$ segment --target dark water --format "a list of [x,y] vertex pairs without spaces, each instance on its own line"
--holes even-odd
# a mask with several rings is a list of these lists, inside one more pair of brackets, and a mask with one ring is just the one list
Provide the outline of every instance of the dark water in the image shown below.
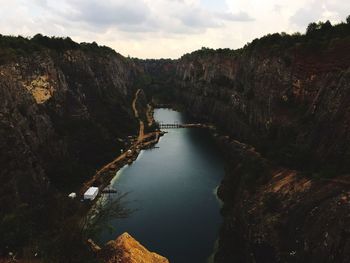
[[[221,219],[219,212],[220,204],[215,195],[216,189],[223,176],[223,164],[208,131],[197,129],[173,129],[160,140],[156,149],[143,151],[133,164],[122,169],[112,181],[112,186],[123,192],[130,192],[127,197],[128,207],[138,209],[129,218],[116,220],[110,223],[117,229],[113,233],[105,232],[101,235],[101,243],[113,239],[118,235],[124,232],[128,232],[148,249],[166,257],[172,262],[179,263],[187,263],[206,262],[214,249],[214,244],[217,237]],[[159,109],[154,112],[156,120],[170,123],[177,121],[181,123],[183,119],[181,113],[165,109]]]

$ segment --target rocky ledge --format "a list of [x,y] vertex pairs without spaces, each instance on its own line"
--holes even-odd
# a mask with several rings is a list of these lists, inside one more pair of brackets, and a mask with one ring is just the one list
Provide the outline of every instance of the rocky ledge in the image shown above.
[[350,205],[349,179],[346,175],[329,178],[322,177],[318,178],[307,176],[299,171],[275,165],[265,158],[251,146],[241,143],[226,136],[218,139],[226,153],[226,158],[230,160],[225,177],[218,191],[218,195],[224,202],[222,213],[224,220],[220,233],[219,246],[215,259],[216,263],[239,262],[349,262],[350,249],[349,226]]
[[90,242],[91,247],[97,255],[98,259],[103,262],[110,263],[169,263],[168,259],[153,252],[149,251],[137,241],[129,234],[125,232],[121,235],[115,240],[109,241],[102,249],[96,245],[91,241]]

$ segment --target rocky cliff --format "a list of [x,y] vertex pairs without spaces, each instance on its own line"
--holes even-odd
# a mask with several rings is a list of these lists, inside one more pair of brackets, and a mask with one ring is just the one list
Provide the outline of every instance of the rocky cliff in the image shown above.
[[224,222],[220,232],[219,247],[215,257],[215,262],[335,262],[348,262],[350,253],[349,218],[350,209],[349,188],[350,183],[347,175],[338,175],[331,178],[323,177],[317,179],[313,177],[307,176],[303,172],[275,165],[265,158],[252,147],[224,136],[218,141],[226,151],[225,155],[228,161],[225,177],[218,191],[218,195],[225,202],[222,211]]
[[84,180],[94,175],[95,170],[107,162],[113,160],[124,146],[123,140],[129,135],[135,135],[138,131],[138,123],[134,117],[131,105],[136,90],[133,85],[136,69],[131,62],[110,49],[91,44],[77,44],[68,39],[50,39],[39,35],[31,40],[1,36],[0,42],[0,146],[1,150],[0,161],[1,168],[0,175],[1,220],[0,225],[1,239],[0,243],[1,251],[18,246],[32,240],[31,236],[46,232],[49,227],[47,217],[48,211],[60,209],[50,204],[50,197],[78,190]]
[[124,145],[126,135],[137,134],[137,122],[133,115],[131,104],[136,90],[141,88],[161,102],[178,104],[192,116],[202,121],[215,123],[220,134],[229,135],[219,139],[227,159],[227,172],[218,192],[224,203],[222,211],[224,220],[219,239],[219,247],[215,258],[216,262],[349,262],[349,235],[348,225],[349,205],[349,154],[350,24],[342,24],[332,27],[320,25],[318,29],[305,35],[273,34],[254,41],[239,51],[204,49],[185,55],[179,60],[132,60],[124,58],[108,48],[90,44],[77,44],[68,39],[45,38],[39,35],[30,40],[0,36],[0,161],[1,201],[0,242],[1,254],[13,247],[22,247],[31,244],[27,251],[48,246],[47,252],[57,248],[59,254],[76,251],[66,239],[57,246],[58,238],[48,245],[36,239],[43,229],[52,229],[43,240],[69,233],[71,221],[66,218],[74,213],[74,206],[57,199],[51,202],[51,196],[73,189],[92,174],[97,167],[114,157]]
[[260,150],[288,164],[298,167],[305,167],[314,163],[316,167],[321,164],[337,165],[340,167],[349,168],[346,161],[349,157],[349,140],[348,136],[350,71],[349,70],[350,52],[349,38],[338,39],[328,46],[318,49],[310,49],[297,43],[283,52],[268,52],[268,47],[256,50],[253,48],[230,54],[194,54],[183,57],[179,62],[177,68],[177,76],[181,80],[178,84],[177,94],[188,110],[192,114],[206,121],[213,122],[234,137],[253,144]]
[[[349,142],[350,40],[350,24],[341,24],[334,27],[323,27],[306,35],[297,35],[274,34],[255,40],[240,50],[213,50],[204,48],[171,62],[175,69],[170,82],[165,82],[150,70],[152,63],[145,60],[145,71],[151,79],[148,94],[168,93],[167,99],[179,105],[190,115],[204,122],[214,123],[222,134],[229,135],[220,140],[228,162],[226,175],[218,192],[224,203],[223,211],[224,222],[220,235],[216,262],[347,262],[349,253],[348,216],[349,212],[348,193],[349,180],[346,175],[349,171]],[[169,66],[162,63],[158,70],[169,72]]]
[[94,249],[97,256],[102,262],[111,263],[165,263],[170,263],[167,259],[153,252],[150,252],[130,235],[128,233],[124,233],[115,240],[109,241],[102,249],[100,248]]

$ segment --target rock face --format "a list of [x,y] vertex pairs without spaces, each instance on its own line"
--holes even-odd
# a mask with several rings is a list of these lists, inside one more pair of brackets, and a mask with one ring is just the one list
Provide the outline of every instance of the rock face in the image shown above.
[[289,165],[295,165],[299,167],[315,164],[315,166],[322,164],[336,165],[348,170],[349,148],[349,102],[350,72],[349,67],[350,55],[350,47],[348,39],[341,39],[333,45],[320,50],[311,50],[301,46],[295,46],[278,54],[270,53],[260,50],[255,51],[245,50],[238,54],[229,55],[216,53],[212,54],[194,54],[183,57],[177,64],[177,79],[180,80],[176,86],[176,95],[190,113],[206,121],[213,122],[234,137],[252,144],[262,151],[275,156]]
[[331,179],[315,179],[311,177],[307,177],[301,172],[283,167],[277,167],[257,153],[253,147],[238,142],[226,137],[219,140],[223,148],[227,149],[226,158],[230,160],[225,177],[218,191],[218,195],[225,202],[222,211],[224,222],[220,232],[219,248],[215,258],[215,262],[330,262],[348,262],[350,253],[349,220],[350,209],[349,188],[350,183],[347,176],[337,176]]
[[[1,104],[0,108],[1,120],[0,132],[2,136],[1,145],[2,153],[0,162],[2,166],[1,177],[20,178],[21,171],[25,171],[28,182],[30,177],[35,181],[53,181],[61,186],[69,181],[71,176],[81,168],[81,172],[88,173],[114,155],[121,146],[117,139],[136,132],[137,123],[133,118],[133,114],[130,108],[131,100],[134,93],[131,83],[131,79],[133,68],[122,57],[115,54],[97,54],[75,50],[58,52],[48,51],[19,58],[15,61],[0,66],[1,75],[0,92]],[[67,163],[66,167],[61,167],[63,163]],[[85,177],[92,176],[86,173]],[[23,193],[22,188],[18,193]]]
[[98,256],[103,262],[110,263],[170,263],[167,259],[155,253],[149,251],[131,236],[127,233],[125,233],[120,236],[114,241],[109,242],[98,252]]
[[[177,63],[177,83],[174,97],[185,105],[186,110],[197,118],[217,124],[220,129],[234,138],[248,142],[272,162],[266,160],[248,150],[236,145],[227,141],[223,146],[230,153],[227,159],[230,164],[219,191],[220,196],[224,203],[223,211],[224,221],[220,236],[218,253],[215,258],[215,262],[347,262],[349,253],[348,216],[350,209],[348,201],[348,178],[340,175],[349,171],[349,130],[350,44],[348,40],[342,40],[330,49],[304,51],[302,47],[296,47],[280,55],[246,51],[232,57],[222,54],[196,55],[185,57]],[[319,180],[294,170],[316,169]],[[332,176],[332,182],[323,179]]]
[[[2,204],[0,210],[0,233],[0,255],[5,246],[16,247],[32,239],[30,231],[42,233],[49,223],[45,215],[50,213],[48,209],[56,210],[50,203],[50,198],[58,193],[65,193],[79,189],[83,181],[92,176],[97,168],[114,159],[124,145],[123,140],[129,135],[137,134],[138,124],[133,115],[131,103],[136,91],[133,85],[134,76],[137,71],[132,63],[113,51],[97,47],[97,45],[58,49],[39,45],[39,50],[31,52],[19,52],[9,58],[4,59],[3,53],[17,51],[16,47],[7,47],[4,39],[0,36],[0,167],[0,199]],[[31,44],[28,40],[23,48],[30,50]],[[9,229],[18,229],[18,232],[7,235]],[[34,226],[31,230],[26,232],[24,225]],[[59,45],[64,40],[57,40]],[[13,39],[17,43],[21,39]]]
[[[350,211],[348,186],[349,159],[350,149],[349,130],[350,110],[350,49],[349,34],[336,36],[338,28],[328,35],[321,31],[318,37],[310,36],[283,37],[277,34],[258,40],[239,51],[203,49],[184,56],[180,60],[158,64],[158,73],[154,75],[154,61],[144,61],[145,72],[151,79],[148,90],[149,95],[168,93],[166,99],[181,105],[190,115],[204,122],[214,123],[221,133],[229,135],[220,140],[226,156],[228,165],[226,175],[219,189],[220,198],[225,202],[222,211],[224,220],[219,239],[219,246],[215,262],[349,262],[350,240],[348,224]],[[175,68],[170,82],[159,77],[159,71],[169,72],[169,68]],[[340,25],[344,32],[349,32],[350,25]]]
[[[94,45],[78,47],[69,42],[70,48],[64,47],[67,43],[51,40],[56,48],[46,47],[26,53],[33,46],[17,47],[22,45],[20,41],[4,50],[1,41],[0,58],[0,183],[0,199],[2,204],[0,208],[0,249],[8,245],[13,238],[26,233],[20,242],[29,241],[33,234],[22,231],[23,223],[48,222],[41,207],[47,203],[45,197],[49,189],[67,189],[80,183],[100,165],[111,159],[122,147],[125,136],[137,133],[137,122],[133,116],[131,102],[137,88],[145,88],[146,94],[180,104],[191,115],[202,121],[215,123],[220,132],[229,135],[220,139],[229,165],[218,193],[225,203],[222,210],[224,219],[215,262],[349,262],[350,248],[349,220],[350,208],[349,178],[345,176],[350,171],[350,55],[349,24],[344,24],[302,36],[286,36],[275,34],[256,41],[238,51],[202,49],[175,61],[165,60],[131,61],[108,49],[102,49]],[[123,247],[118,256],[127,259],[131,252],[135,255],[145,254],[151,260],[156,259],[155,254],[148,254],[144,248],[126,234],[109,244],[105,251]],[[118,254],[113,254],[105,260],[114,260]],[[15,229],[18,233],[8,233],[7,229]],[[135,262],[147,262],[138,257]],[[40,230],[43,226],[39,223],[36,227]],[[24,244],[11,244],[15,247]],[[13,51],[19,49],[14,57]],[[33,203],[38,210],[32,209]]]

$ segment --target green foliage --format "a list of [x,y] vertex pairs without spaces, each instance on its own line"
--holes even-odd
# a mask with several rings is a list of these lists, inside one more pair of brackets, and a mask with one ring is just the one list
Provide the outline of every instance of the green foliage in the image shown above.
[[89,51],[94,52],[100,54],[117,54],[113,49],[106,46],[100,46],[95,42],[89,43],[83,42],[81,43],[80,44],[80,48],[85,51]]
[[110,197],[101,197],[92,207],[89,211],[88,216],[84,217],[80,225],[82,239],[86,240],[90,238],[97,240],[99,233],[106,229],[113,231],[116,230],[108,223],[113,219],[127,218],[132,212],[132,210],[128,209],[124,203],[125,197],[129,194],[127,193],[123,194],[114,194]]
[[261,52],[262,50],[266,52],[270,52],[280,54],[285,54],[285,51],[294,47],[298,45],[303,45],[310,49],[318,48],[322,48],[326,47],[331,44],[333,39],[338,38],[347,38],[350,34],[350,28],[349,24],[341,23],[336,25],[332,25],[329,20],[325,22],[310,23],[306,29],[306,33],[307,34],[303,35],[298,32],[291,35],[287,34],[283,32],[281,34],[277,33],[273,34],[269,34],[259,39],[256,39],[246,45],[243,50],[245,52]]
[[227,48],[221,49],[223,48],[215,49],[214,49],[206,47],[203,47],[199,50],[197,50],[191,53],[186,54],[181,57],[181,59],[187,58],[198,57],[196,56],[204,57],[213,55],[217,55],[232,56],[232,57],[236,56],[239,52],[239,50],[234,50]]
[[25,38],[21,36],[6,36],[0,35],[0,63],[5,63],[14,59],[19,56],[26,56],[39,51],[48,50],[56,52],[63,52],[69,50],[81,50],[87,52],[92,52],[96,53],[100,55],[111,54],[117,54],[114,50],[108,47],[104,46],[99,46],[96,42],[90,43],[83,43],[79,44],[75,42],[69,37],[61,38],[63,37],[53,37],[43,36],[42,34],[38,34],[31,38]]
[[313,22],[309,24],[306,31],[306,34],[310,34],[314,32],[318,29],[318,25],[314,22]]
[[346,19],[347,24],[350,24],[350,14]]
[[75,43],[72,39],[68,37],[64,38],[54,37],[49,38],[51,37],[44,36],[40,34],[36,34],[30,41],[31,42],[39,45],[39,46],[60,51],[65,50],[71,49],[75,49],[79,48],[79,44]]
[[0,221],[0,256],[7,255],[10,251],[17,255],[17,257],[26,260],[39,259],[43,262],[95,262],[92,254],[90,254],[88,247],[85,243],[87,238],[96,238],[97,233],[108,226],[107,222],[114,219],[127,217],[131,212],[126,206],[124,199],[127,194],[122,194],[115,196],[112,200],[102,198],[92,205],[80,202],[78,199],[72,200],[65,196],[50,193],[42,195],[29,203],[17,204],[13,203],[14,210],[1,214]]
[[321,28],[321,30],[323,30],[327,31],[332,29],[332,25],[328,19],[325,23],[322,23]]
[[321,22],[315,23],[314,22],[309,24],[306,31],[306,35],[318,34],[316,33],[319,31],[324,34],[325,33],[330,32],[332,29],[332,25],[328,19],[325,23],[320,21]]

